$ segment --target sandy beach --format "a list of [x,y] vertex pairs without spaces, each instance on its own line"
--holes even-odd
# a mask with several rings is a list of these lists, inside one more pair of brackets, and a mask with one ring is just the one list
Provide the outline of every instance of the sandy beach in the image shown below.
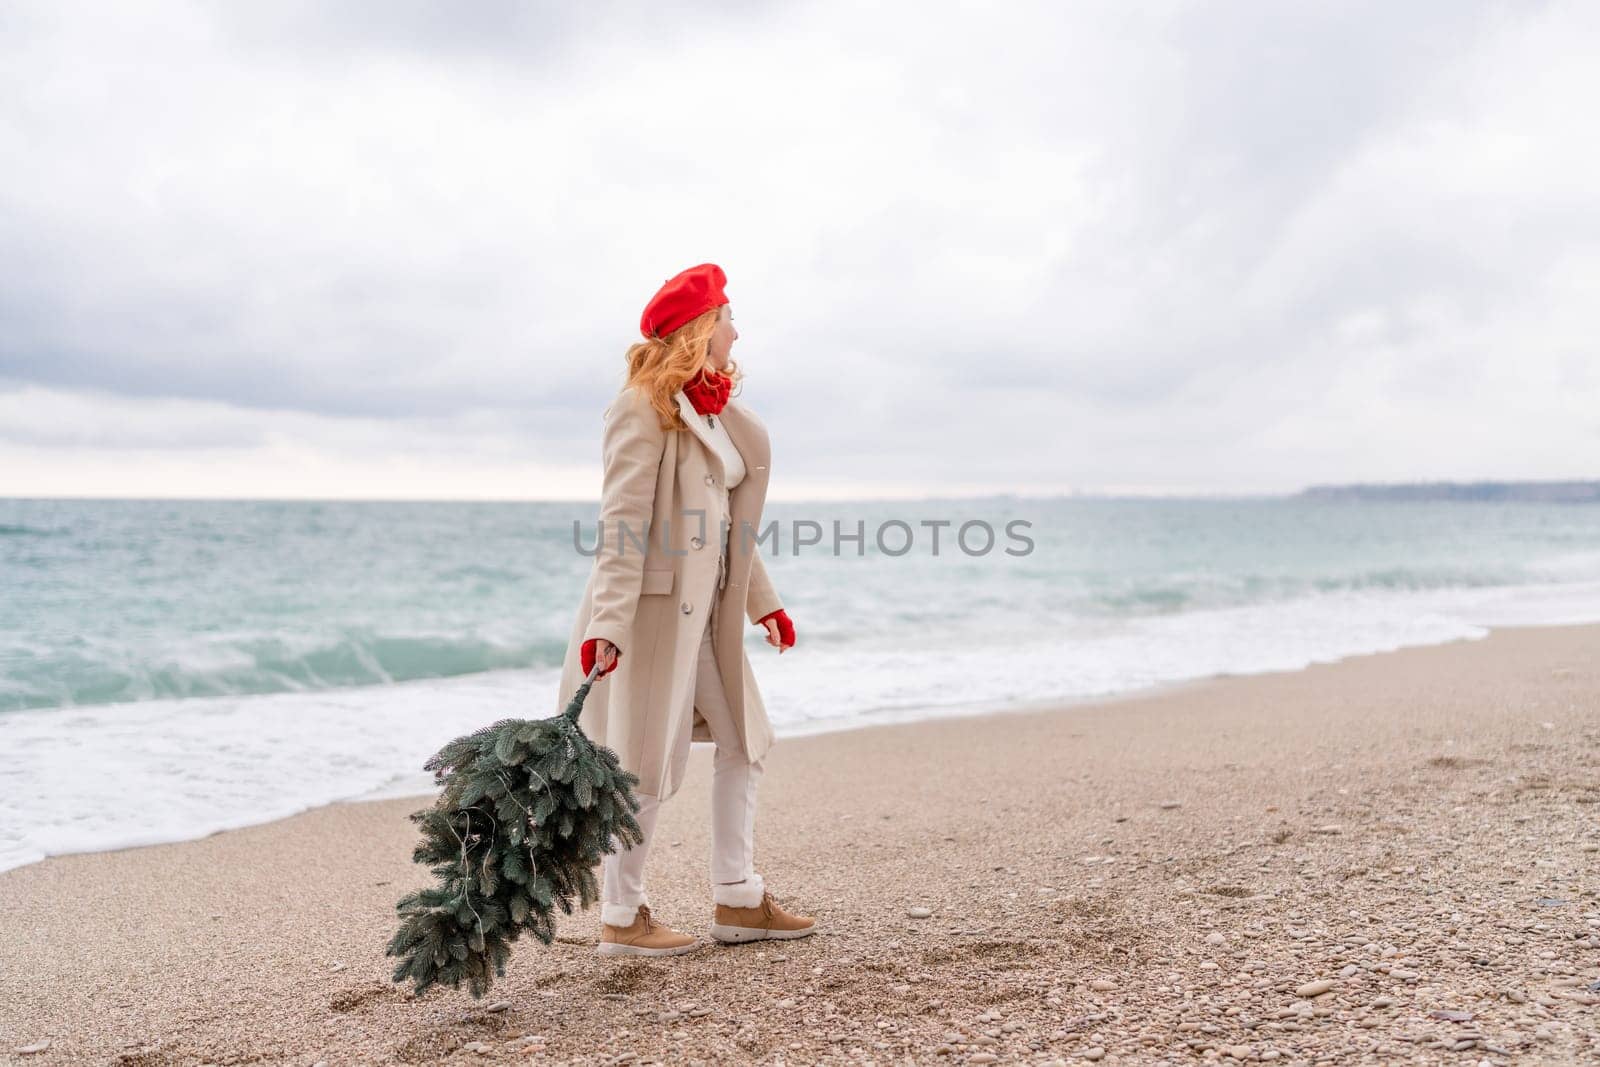
[[[428,878],[410,859],[418,798],[340,804],[187,843],[60,857],[0,874],[0,1062],[155,1064],[626,1063],[1189,1063],[1194,1062],[1575,1064],[1600,1062],[1600,626],[1497,629],[1486,639],[1365,656],[1295,672],[1211,680],[1113,701],[783,740],[770,758],[758,823],[759,865],[784,903],[817,916],[822,932],[806,941],[704,950],[666,961],[597,958],[595,911],[568,920],[554,947],[523,941],[489,998],[438,989],[419,999],[389,980],[395,899]],[[688,786],[664,811],[650,889],[660,919],[704,936],[712,916],[704,879],[709,752],[696,748]]]

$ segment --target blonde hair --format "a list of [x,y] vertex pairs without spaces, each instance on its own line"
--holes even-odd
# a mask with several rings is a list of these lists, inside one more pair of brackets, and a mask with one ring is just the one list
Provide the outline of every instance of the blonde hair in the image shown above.
[[[653,337],[631,345],[626,352],[627,375],[625,386],[635,386],[648,396],[661,418],[661,429],[687,430],[674,397],[676,392],[708,366],[709,342],[726,304],[705,312],[662,338]],[[734,379],[735,388],[743,378],[737,363],[731,359],[723,372]]]

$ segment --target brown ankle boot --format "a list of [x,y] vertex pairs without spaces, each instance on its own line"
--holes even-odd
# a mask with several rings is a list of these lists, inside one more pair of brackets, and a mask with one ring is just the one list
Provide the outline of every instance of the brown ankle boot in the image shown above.
[[596,951],[603,955],[663,956],[684,954],[700,947],[700,942],[694,937],[655,923],[646,904],[639,907],[631,925],[621,927],[603,923],[601,939]]
[[770,893],[764,890],[759,904],[752,907],[737,907],[717,903],[711,932],[714,938],[724,943],[741,943],[767,939],[792,939],[808,936],[815,931],[815,919],[786,912],[774,901]]

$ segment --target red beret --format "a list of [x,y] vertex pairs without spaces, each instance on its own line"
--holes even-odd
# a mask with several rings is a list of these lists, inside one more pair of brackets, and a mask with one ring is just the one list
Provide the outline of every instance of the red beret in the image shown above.
[[726,276],[722,268],[712,263],[704,263],[687,269],[666,281],[647,304],[641,317],[640,330],[644,337],[665,337],[705,312],[729,302],[724,292]]

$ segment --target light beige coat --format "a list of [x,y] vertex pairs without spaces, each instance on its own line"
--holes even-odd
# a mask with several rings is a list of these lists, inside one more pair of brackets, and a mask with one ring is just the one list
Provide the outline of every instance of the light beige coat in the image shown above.
[[[602,496],[599,517],[603,538],[572,628],[556,706],[563,710],[583,681],[580,645],[589,638],[606,638],[622,651],[617,668],[596,681],[586,699],[580,723],[587,736],[616,750],[624,767],[641,777],[636,792],[667,798],[681,786],[681,769],[672,758],[685,739],[712,740],[702,717],[692,705],[693,674],[708,615],[715,603],[713,649],[732,714],[749,759],[762,759],[773,741],[771,726],[744,649],[745,626],[784,606],[769,581],[757,542],[769,478],[770,444],[765,425],[737,400],[729,399],[719,417],[747,467],[744,479],[731,491],[724,515],[724,464],[704,420],[681,389],[674,397],[690,430],[663,430],[647,395],[625,386],[604,412]],[[731,531],[726,571],[719,589],[718,547],[723,529]]]

